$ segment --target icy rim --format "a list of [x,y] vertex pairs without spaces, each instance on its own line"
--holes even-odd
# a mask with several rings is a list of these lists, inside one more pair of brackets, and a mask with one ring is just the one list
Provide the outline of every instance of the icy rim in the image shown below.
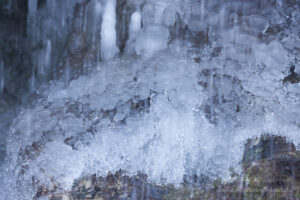
[[[280,33],[264,40],[260,37],[272,25],[278,21],[284,24],[284,16],[277,15],[275,9],[263,15],[259,13],[246,13],[242,16],[229,12],[226,6],[217,13],[203,15],[205,22],[213,27],[208,36],[214,41],[195,48],[192,43],[179,38],[169,41],[169,30],[165,27],[170,23],[175,23],[175,18],[168,21],[161,21],[158,16],[154,22],[147,18],[150,7],[158,4],[150,2],[140,16],[140,11],[136,11],[132,26],[133,38],[128,48],[141,56],[110,59],[112,55],[107,55],[108,61],[92,66],[93,70],[87,75],[83,75],[67,84],[64,80],[54,81],[41,91],[43,97],[35,102],[30,108],[23,108],[11,126],[7,140],[7,157],[1,171],[1,197],[5,199],[32,199],[39,185],[51,188],[55,185],[68,190],[77,177],[94,173],[105,176],[108,172],[123,169],[133,173],[141,171],[147,174],[151,180],[159,182],[162,178],[171,183],[180,183],[184,174],[208,174],[212,176],[222,176],[226,178],[229,167],[239,168],[245,139],[266,133],[286,136],[296,144],[300,144],[299,127],[300,112],[299,107],[299,83],[283,85],[282,79],[287,75],[290,63],[300,58],[297,52],[299,40],[295,34],[299,31],[293,22]],[[194,31],[202,30],[203,26],[196,24],[192,14],[186,21]],[[106,45],[114,55],[116,53],[115,38]],[[224,16],[228,17],[231,24],[218,23]],[[294,18],[299,19],[299,7],[294,7]],[[145,28],[141,30],[140,19],[142,15]],[[197,12],[189,9],[183,13]],[[159,4],[165,10],[166,0],[163,5]],[[108,9],[115,5],[108,5]]]

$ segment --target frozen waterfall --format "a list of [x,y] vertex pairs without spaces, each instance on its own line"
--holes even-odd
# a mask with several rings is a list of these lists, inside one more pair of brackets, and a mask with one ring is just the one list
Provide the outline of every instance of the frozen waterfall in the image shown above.
[[109,173],[122,169],[132,174],[143,171],[153,183],[169,183],[179,187],[185,176],[204,175],[213,178],[230,179],[230,168],[240,172],[244,146],[247,139],[267,133],[286,137],[299,148],[300,142],[300,75],[300,0],[287,1],[279,0],[126,0],[27,0],[24,5],[16,0],[5,0],[0,5],[0,25],[0,34],[4,39],[0,47],[0,199],[11,200],[30,200],[35,198],[41,186],[51,192],[57,188],[70,192],[76,179],[94,174],[104,176]]

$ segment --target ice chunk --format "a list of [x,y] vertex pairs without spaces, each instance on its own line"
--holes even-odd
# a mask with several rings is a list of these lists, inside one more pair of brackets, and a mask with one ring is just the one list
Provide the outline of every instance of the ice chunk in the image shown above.
[[254,15],[246,16],[242,17],[241,19],[243,24],[243,28],[244,30],[253,34],[257,35],[261,33],[263,33],[268,29],[269,25],[269,24],[268,20],[264,17],[260,15],[256,14],[252,14]]
[[282,40],[282,42],[285,48],[287,48],[291,50],[298,49],[300,49],[300,40],[298,39],[286,38]]
[[157,2],[155,5],[153,12],[154,12],[154,23],[159,24],[163,24],[164,17],[164,13],[166,5],[164,2]]
[[278,41],[272,41],[269,45],[261,44],[256,47],[255,50],[256,63],[260,65],[264,65],[269,72],[269,73],[273,74],[274,78],[276,77],[277,81],[278,80],[282,78],[282,72],[284,68],[288,66],[289,62],[288,57],[286,52],[282,46]]
[[171,7],[169,7],[165,9],[164,16],[164,25],[169,26],[173,26],[175,22],[176,11],[175,8]]
[[270,21],[271,25],[284,23],[284,19],[277,10],[271,7],[266,7],[262,12],[264,16],[266,16]]
[[137,39],[135,47],[136,53],[139,55],[143,55],[147,57],[150,57],[156,52],[167,48],[168,39],[169,37],[169,33],[168,29],[163,26],[159,25],[154,25],[146,27],[146,29],[142,31],[142,33],[138,39]]

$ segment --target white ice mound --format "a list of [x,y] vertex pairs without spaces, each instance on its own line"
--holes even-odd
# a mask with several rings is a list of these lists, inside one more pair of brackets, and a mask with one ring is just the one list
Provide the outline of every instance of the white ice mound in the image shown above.
[[[66,189],[71,187],[74,179],[84,174],[98,173],[102,175],[121,168],[133,173],[139,171],[145,172],[151,180],[158,181],[163,178],[172,183],[181,183],[183,175],[192,173],[217,175],[225,174],[230,166],[237,167],[242,155],[244,141],[248,138],[266,132],[285,135],[297,142],[299,138],[295,134],[298,130],[293,121],[289,121],[286,117],[290,115],[298,116],[297,111],[290,107],[296,96],[286,99],[285,86],[277,84],[266,87],[257,86],[256,91],[249,88],[250,82],[265,83],[273,81],[272,70],[264,70],[265,75],[257,75],[261,72],[234,70],[235,73],[222,74],[228,72],[233,63],[222,61],[220,57],[197,64],[191,58],[166,52],[148,61],[138,59],[116,60],[100,65],[98,70],[72,81],[68,87],[64,87],[59,81],[52,83],[47,99],[29,109],[24,109],[16,120],[10,133],[8,151],[10,161],[6,167],[9,172],[2,181],[10,183],[20,191],[32,186],[32,177],[50,188],[56,185]],[[220,61],[225,71],[216,71]],[[297,90],[289,87],[290,93],[296,94]],[[20,179],[19,183],[14,182],[15,178]],[[271,42],[270,46],[279,45]],[[19,175],[14,175],[12,168]],[[31,188],[33,196],[35,188]]]

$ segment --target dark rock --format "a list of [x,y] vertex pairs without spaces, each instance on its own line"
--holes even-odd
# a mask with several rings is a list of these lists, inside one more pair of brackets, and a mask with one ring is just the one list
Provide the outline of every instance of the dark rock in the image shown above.
[[300,183],[300,152],[297,152],[293,153],[289,153],[277,156],[274,160],[275,170],[276,173],[277,171],[277,174],[281,174],[284,177],[291,177],[296,182]]
[[195,63],[200,63],[201,62],[201,58],[199,57],[195,57],[197,58],[194,58]]
[[241,111],[241,109],[239,105],[236,106],[236,111],[237,113]]
[[74,136],[69,137],[64,140],[64,143],[72,147],[73,150],[77,150],[82,147],[89,146],[90,144],[90,142],[93,138],[91,134],[87,133],[83,132],[85,133],[81,133],[77,134]]
[[103,118],[109,118],[112,122],[113,120],[113,119],[117,112],[117,109],[115,108],[113,109],[108,110],[104,110],[102,111],[103,115]]
[[208,87],[208,83],[203,81],[198,81],[198,84],[202,86],[202,87],[206,89]]
[[264,135],[259,138],[249,139],[246,143],[243,157],[242,161],[245,169],[246,167],[247,169],[247,165],[251,164],[252,162],[257,161],[264,159],[271,159],[278,155],[290,152],[295,152],[295,145],[292,143],[287,142],[285,137],[280,136]]
[[[245,197],[248,199],[280,199],[285,196],[288,195],[285,199],[293,200],[295,199],[299,199],[300,195],[299,190],[293,190],[296,188],[300,188],[300,152],[296,151],[294,143],[287,142],[285,137],[280,136],[264,135],[259,138],[255,138],[251,140],[248,140],[246,145],[243,158],[244,182]],[[257,192],[253,192],[254,189]]]
[[188,25],[183,22],[182,18],[179,13],[176,13],[175,20],[175,22],[174,26],[170,27],[169,26],[170,37],[170,41],[174,40],[178,38],[183,39],[190,39],[191,35],[191,31],[188,29]]
[[283,26],[282,28],[279,24],[276,24],[276,25],[268,27],[267,31],[266,29],[266,34],[273,35],[275,35],[279,33],[283,30]]
[[37,8],[39,9],[46,8],[47,4],[47,0],[38,0],[37,4]]
[[212,53],[212,57],[216,57],[220,55],[222,48],[223,47],[218,47],[214,48]]
[[108,199],[112,200],[127,199],[146,199],[157,200],[162,199],[166,193],[167,188],[162,186],[152,184],[147,181],[147,176],[144,174],[139,174],[130,176],[126,174],[126,172],[120,170],[113,174],[109,173],[106,177],[96,177],[96,175],[78,180],[76,181],[72,190],[72,195],[73,199]]
[[283,83],[285,84],[289,82],[289,83],[293,84],[295,83],[299,83],[300,81],[300,76],[299,74],[295,72],[295,65],[291,65],[290,70],[290,74],[283,79]]
[[170,34],[169,40],[170,42],[176,39],[180,39],[188,41],[193,45],[193,47],[197,48],[201,47],[210,43],[208,32],[209,34],[209,29],[207,28],[206,30],[202,31],[192,31],[189,27],[184,21],[182,16],[178,13],[176,13],[175,20],[175,22],[173,26],[168,27]]
[[140,111],[138,112],[144,111],[148,111],[150,106],[151,98],[149,97],[146,99],[136,101],[138,102],[131,101],[131,110],[136,111]]
[[129,37],[129,32],[130,18],[132,14],[136,9],[134,4],[130,3],[130,1],[124,0],[117,0],[116,10],[117,20],[116,26],[117,38],[117,45],[121,53],[123,53],[124,49],[125,49],[126,43]]

